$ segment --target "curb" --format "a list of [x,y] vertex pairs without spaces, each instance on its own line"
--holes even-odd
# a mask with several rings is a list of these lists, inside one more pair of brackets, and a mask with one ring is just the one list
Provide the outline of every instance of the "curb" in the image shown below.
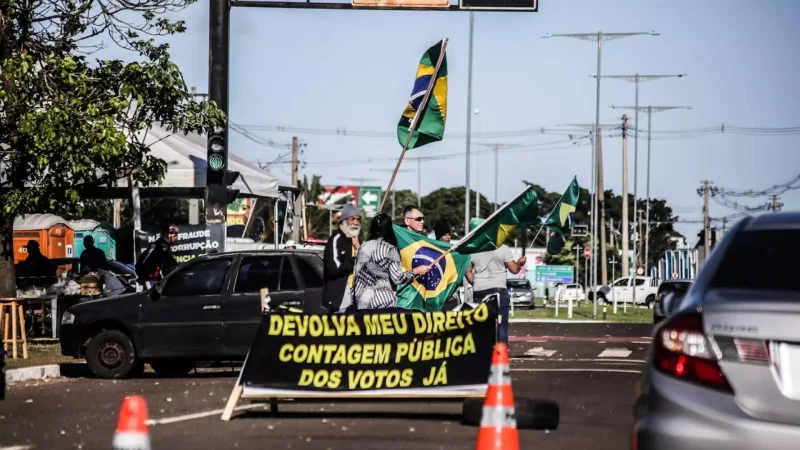
[[61,377],[61,366],[58,364],[52,364],[50,365],[44,365],[6,370],[5,377],[7,383],[11,383],[32,380],[39,380],[47,378]]
[[49,378],[70,377],[79,377],[86,376],[89,372],[85,362],[77,362],[71,363],[67,363],[43,365],[12,369],[6,369],[5,374],[6,383],[10,384],[16,382],[35,380],[41,380]]
[[517,323],[545,323],[566,324],[570,323],[579,324],[598,324],[617,323],[617,322],[598,320],[587,320],[565,319],[518,319],[510,318],[509,321],[510,324]]

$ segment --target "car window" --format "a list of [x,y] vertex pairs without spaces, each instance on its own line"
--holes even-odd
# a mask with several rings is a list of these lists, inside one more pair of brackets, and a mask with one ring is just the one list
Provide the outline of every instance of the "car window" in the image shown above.
[[241,264],[235,285],[234,292],[239,293],[254,293],[259,292],[261,288],[267,288],[271,291],[275,291],[279,290],[280,270],[281,263],[284,257],[280,255],[272,255],[268,256],[252,256],[244,257]]
[[724,254],[710,283],[710,288],[800,292],[800,285],[797,281],[797,276],[800,271],[800,229],[791,230],[745,231],[736,234]]
[[303,279],[306,288],[319,288],[323,287],[323,280],[321,274],[321,266],[318,271],[306,257],[297,257],[295,260],[300,273]]
[[283,261],[281,271],[279,290],[296,290],[299,288],[290,260],[287,256]]
[[636,286],[640,286],[644,285],[647,281],[647,279],[645,278],[636,278],[635,280],[635,284]]
[[682,294],[687,292],[691,286],[691,283],[681,282],[674,282],[670,283],[662,283],[659,287],[659,293],[680,293]]
[[507,286],[509,287],[522,288],[526,288],[530,287],[530,284],[528,280],[511,279],[507,279]]
[[215,258],[215,259],[200,261],[193,263],[182,268],[167,280],[163,289],[162,293],[167,296],[192,296],[215,295],[221,294],[224,280],[231,262],[231,258]]
[[628,286],[628,279],[620,279],[614,283],[614,286],[619,287]]

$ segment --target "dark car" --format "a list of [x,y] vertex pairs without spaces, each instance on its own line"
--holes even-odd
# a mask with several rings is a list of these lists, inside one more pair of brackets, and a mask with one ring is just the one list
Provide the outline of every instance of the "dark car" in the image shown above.
[[309,313],[322,312],[323,263],[320,251],[286,250],[263,250],[225,253],[199,257],[183,264],[161,282],[159,286],[142,292],[85,302],[69,308],[63,315],[60,333],[61,350],[63,355],[86,359],[88,367],[98,376],[104,378],[121,378],[141,373],[146,362],[158,373],[166,375],[185,375],[200,361],[243,361],[254,338],[261,319],[260,289],[268,287],[273,308],[281,305],[298,307]]
[[653,316],[654,324],[658,323],[666,317],[678,304],[688,291],[692,284],[692,280],[684,279],[665,280],[659,285],[655,302],[653,306]]

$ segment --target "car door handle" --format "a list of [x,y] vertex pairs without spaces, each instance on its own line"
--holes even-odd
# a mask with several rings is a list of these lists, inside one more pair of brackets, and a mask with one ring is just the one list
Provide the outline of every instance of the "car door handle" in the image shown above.
[[203,310],[217,310],[221,309],[221,306],[219,305],[208,305],[203,307]]

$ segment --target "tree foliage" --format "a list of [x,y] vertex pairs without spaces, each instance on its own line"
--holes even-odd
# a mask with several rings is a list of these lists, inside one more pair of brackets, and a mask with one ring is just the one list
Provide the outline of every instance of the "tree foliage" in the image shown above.
[[[130,176],[144,186],[159,182],[166,171],[166,162],[149,154],[147,133],[155,124],[175,133],[205,133],[224,122],[223,114],[213,103],[193,101],[179,69],[170,59],[167,45],[157,43],[156,37],[185,31],[183,23],[170,21],[165,15],[194,2],[190,0],[37,0],[0,2],[0,112],[0,156],[0,234],[3,238],[3,257],[0,265],[0,296],[13,296],[13,270],[10,265],[13,217],[31,213],[81,214],[82,195],[117,183],[120,178]],[[92,51],[102,46],[102,37],[132,51],[135,62],[91,59]]]

